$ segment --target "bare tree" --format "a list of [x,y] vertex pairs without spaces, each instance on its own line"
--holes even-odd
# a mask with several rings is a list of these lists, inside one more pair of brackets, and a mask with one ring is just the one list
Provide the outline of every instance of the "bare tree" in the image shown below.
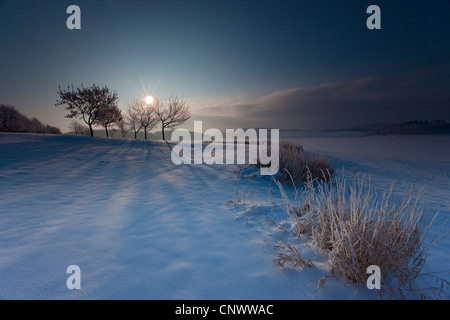
[[124,139],[130,130],[130,127],[128,126],[127,121],[124,120],[126,119],[123,119],[116,124],[122,135],[122,139],[123,137]]
[[88,127],[83,125],[77,121],[76,120],[72,120],[68,126],[71,131],[75,133],[76,136],[81,135],[89,135],[90,133],[89,129]]
[[154,111],[154,107],[159,104],[159,102],[156,98],[153,103],[153,106],[151,107],[145,104],[142,105],[139,113],[141,124],[144,129],[144,139],[147,140],[147,131],[148,131],[155,127],[158,123],[158,119],[155,114]]
[[165,140],[165,129],[169,128],[170,129],[174,128],[186,122],[191,116],[189,108],[187,105],[185,100],[182,100],[177,97],[172,97],[165,103],[159,103],[155,105],[154,112],[158,118],[161,123],[162,135],[163,140]]
[[133,129],[135,139],[137,139],[137,135],[142,128],[141,122],[139,116],[139,108],[142,102],[138,99],[136,98],[130,103],[128,103],[128,107],[126,111],[126,119],[128,124],[131,129],[132,131]]
[[80,125],[80,130],[79,128],[80,135],[85,136],[90,136],[90,131],[88,126],[81,124]]
[[119,122],[124,119],[123,118],[121,111],[118,107],[119,106],[112,104],[114,105],[104,105],[100,107],[98,116],[96,120],[95,119],[95,124],[99,124],[105,128],[106,137],[109,137],[108,126]]
[[72,120],[68,126],[68,128],[71,130],[69,131],[75,133],[75,135],[78,135],[77,126],[76,127],[77,123],[75,120]]
[[[130,106],[129,111],[131,110],[131,112],[136,121],[136,128],[143,128],[144,130],[144,138],[147,139],[147,132],[157,125],[159,120],[156,116],[154,112],[155,106],[159,105],[159,100],[155,99],[152,106],[147,105],[144,101],[136,97],[129,105]],[[137,134],[135,129],[135,139]],[[129,114],[130,117],[130,111]]]
[[75,90],[73,86],[67,88],[67,90],[62,90],[60,86],[58,88],[58,94],[60,98],[56,102],[55,106],[63,105],[67,105],[65,109],[69,111],[67,118],[73,118],[77,117],[83,120],[89,127],[91,136],[94,136],[93,127],[101,115],[102,108],[109,105],[114,105],[119,100],[116,92],[111,93],[108,87],[101,88],[95,84],[90,87],[85,88],[83,85]]
[[79,132],[79,128],[80,124],[75,120],[72,120],[68,126],[68,127],[71,131],[71,132],[75,133],[75,134],[77,137],[79,133],[81,134],[80,130]]

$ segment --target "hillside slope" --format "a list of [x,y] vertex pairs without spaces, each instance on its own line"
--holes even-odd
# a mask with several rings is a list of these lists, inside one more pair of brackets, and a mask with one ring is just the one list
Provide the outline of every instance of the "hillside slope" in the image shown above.
[[[281,270],[272,263],[273,253],[270,245],[263,245],[268,236],[262,225],[260,215],[246,221],[238,217],[225,204],[234,197],[236,191],[251,191],[256,203],[267,203],[268,189],[275,186],[270,179],[238,179],[235,173],[236,166],[181,165],[176,167],[171,161],[169,144],[161,141],[149,141],[27,134],[0,134],[0,299],[354,299],[370,299],[373,293],[366,289],[345,286],[341,280],[329,279],[325,289],[317,291],[315,281],[326,274],[326,269],[319,267],[300,271]],[[352,153],[341,148],[341,153],[332,153],[337,164],[348,168],[356,166],[362,170],[383,172],[382,166],[388,163],[399,168],[406,163],[411,171],[415,163],[402,161],[389,161]],[[433,251],[431,270],[445,269],[448,264],[447,239]],[[67,290],[66,284],[68,265],[79,265],[82,276],[82,290]],[[443,191],[432,196],[432,209],[441,204],[444,216],[449,214],[449,200]],[[388,169],[378,182],[384,182],[390,171],[400,172],[393,167]],[[441,183],[448,185],[450,176],[435,177]],[[280,194],[274,188],[273,200],[281,204]],[[433,166],[434,174],[442,170],[447,164],[442,163],[441,167]],[[313,144],[327,148],[319,141],[329,141],[316,139]],[[418,170],[430,167],[421,161]],[[416,180],[406,177],[405,183]]]

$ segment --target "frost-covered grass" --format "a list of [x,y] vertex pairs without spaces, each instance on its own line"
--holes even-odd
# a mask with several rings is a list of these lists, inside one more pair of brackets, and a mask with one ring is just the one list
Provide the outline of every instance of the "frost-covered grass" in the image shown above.
[[364,175],[357,175],[349,182],[342,174],[330,180],[330,183],[317,181],[310,176],[304,187],[296,190],[296,199],[293,203],[287,195],[282,184],[277,182],[284,200],[286,210],[295,228],[298,242],[294,244],[281,241],[276,247],[278,252],[274,261],[282,267],[309,267],[315,265],[312,261],[305,259],[294,246],[309,245],[319,250],[328,260],[330,269],[329,276],[339,277],[350,283],[364,284],[367,280],[366,267],[373,265],[379,266],[383,272],[382,291],[379,292],[379,296],[402,298],[438,298],[446,294],[444,289],[449,283],[442,279],[439,286],[422,289],[416,287],[415,282],[420,275],[425,262],[429,246],[426,241],[426,237],[436,216],[427,216],[424,212],[423,204],[424,194],[420,192],[416,198],[412,190],[405,194],[395,193],[394,185],[387,191],[378,194],[372,187],[369,180]]
[[[309,174],[315,179],[322,180],[327,180],[334,173],[335,169],[331,164],[330,159],[324,154],[309,154],[306,152],[301,144],[292,142],[287,140],[281,140],[279,143],[279,172],[276,177],[278,181],[287,182],[292,182],[296,184],[307,182]],[[257,167],[262,166],[258,162]]]

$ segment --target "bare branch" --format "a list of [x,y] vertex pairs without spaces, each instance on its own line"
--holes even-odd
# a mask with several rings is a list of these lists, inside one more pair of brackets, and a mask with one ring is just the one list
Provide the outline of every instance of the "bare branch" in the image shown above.
[[174,128],[186,122],[191,116],[189,108],[187,105],[185,100],[182,100],[177,97],[170,97],[166,103],[159,103],[155,106],[154,111],[160,122],[161,122],[163,139],[165,140],[165,128]]

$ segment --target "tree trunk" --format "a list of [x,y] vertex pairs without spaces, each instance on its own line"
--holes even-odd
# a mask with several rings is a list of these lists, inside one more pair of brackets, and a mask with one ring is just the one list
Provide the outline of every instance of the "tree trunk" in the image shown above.
[[93,129],[92,128],[92,124],[89,124],[89,128],[91,137],[95,136],[94,135]]
[[137,139],[137,131],[135,131],[134,134],[135,139]]
[[107,125],[105,125],[106,137],[109,137]]
[[162,130],[162,137],[164,141],[165,139],[165,129],[163,125]]
[[144,132],[145,140],[147,140],[147,127],[144,127]]

